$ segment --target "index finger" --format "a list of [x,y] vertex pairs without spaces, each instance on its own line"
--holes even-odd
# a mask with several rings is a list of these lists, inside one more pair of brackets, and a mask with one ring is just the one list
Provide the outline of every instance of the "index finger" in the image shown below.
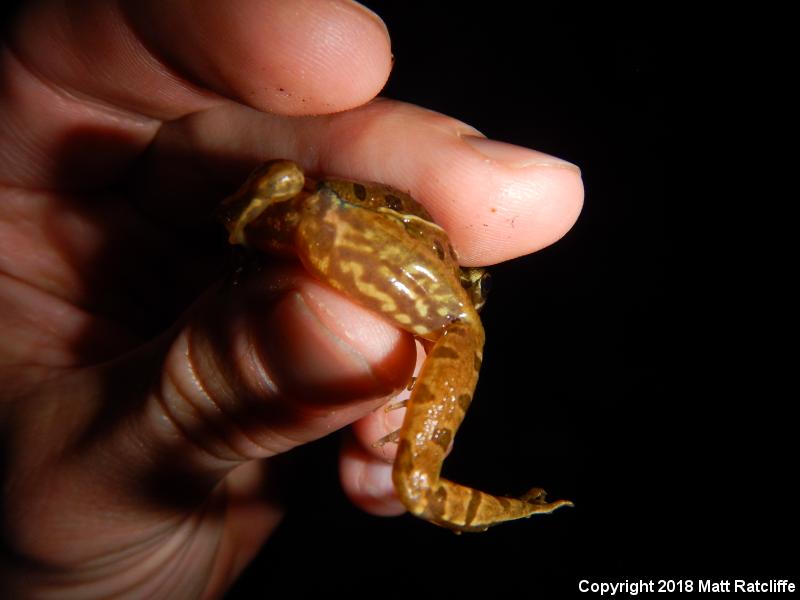
[[231,103],[163,127],[136,177],[138,194],[151,214],[183,223],[193,215],[206,215],[199,207],[210,207],[236,187],[219,185],[236,172],[242,180],[250,168],[271,157],[295,160],[309,174],[385,183],[410,194],[424,205],[436,222],[446,230],[462,265],[489,265],[534,252],[560,239],[576,221],[583,204],[583,187],[579,167],[558,158],[526,148],[483,138],[476,129],[451,117],[398,101],[379,99],[356,109],[322,117],[287,118],[258,112]]
[[[228,0],[225,4],[210,0],[143,1],[113,2],[90,0],[78,3],[43,1],[25,6],[0,53],[0,64],[5,88],[0,100],[0,180],[8,183],[52,187],[60,171],[68,171],[74,181],[94,181],[92,174],[112,175],[151,142],[162,121],[174,119],[233,99],[262,111],[292,115],[336,112],[357,106],[371,99],[385,83],[392,65],[388,33],[378,17],[353,1],[337,0],[322,2],[311,0]],[[71,139],[90,138],[93,158],[65,170],[61,162]]]

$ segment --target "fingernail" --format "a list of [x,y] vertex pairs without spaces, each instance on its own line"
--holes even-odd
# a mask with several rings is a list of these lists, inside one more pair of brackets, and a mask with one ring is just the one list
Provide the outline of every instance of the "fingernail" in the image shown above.
[[550,155],[527,148],[491,139],[476,136],[466,135],[461,138],[485,157],[506,166],[514,168],[521,168],[533,166],[568,168],[580,172],[579,168],[572,163]]

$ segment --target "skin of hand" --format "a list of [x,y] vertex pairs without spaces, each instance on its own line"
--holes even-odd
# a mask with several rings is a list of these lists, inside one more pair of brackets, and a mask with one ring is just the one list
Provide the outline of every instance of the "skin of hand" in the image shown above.
[[414,339],[315,281],[293,263],[274,261],[236,286],[223,281],[224,233],[210,218],[213,207],[260,161],[278,157],[295,160],[308,172],[383,182],[411,192],[446,230],[465,265],[490,264],[533,252],[559,239],[575,222],[584,197],[579,171],[573,165],[539,152],[487,140],[464,123],[422,108],[375,97],[390,74],[392,49],[381,19],[352,1],[228,0],[223,11],[215,0],[42,2],[27,3],[6,33],[0,53],[3,86],[0,92],[0,441],[3,487],[2,585],[15,597],[55,596],[68,588],[72,597],[219,597],[281,520],[282,507],[273,500],[270,458],[352,424],[340,461],[342,487],[355,504],[374,514],[401,514],[391,486],[391,445],[376,450],[371,442],[397,427],[403,411],[374,411],[407,382],[416,360]]

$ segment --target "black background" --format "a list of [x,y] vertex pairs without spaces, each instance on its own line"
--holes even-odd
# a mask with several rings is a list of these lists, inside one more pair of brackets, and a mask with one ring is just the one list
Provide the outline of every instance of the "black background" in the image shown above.
[[748,314],[726,315],[724,299],[719,305],[700,297],[711,276],[691,277],[672,259],[685,244],[675,225],[693,215],[684,194],[704,159],[693,153],[692,138],[678,138],[678,117],[672,110],[676,96],[692,99],[695,89],[684,78],[675,55],[685,55],[683,26],[691,14],[598,14],[520,8],[524,3],[398,2],[366,1],[389,25],[396,63],[383,95],[425,106],[465,121],[492,138],[532,147],[574,162],[582,168],[586,194],[585,208],[573,230],[549,249],[493,268],[494,288],[483,315],[488,341],[478,392],[444,471],[453,479],[490,491],[513,494],[539,484],[555,498],[571,498],[577,507],[474,534],[456,535],[408,516],[390,519],[367,516],[348,504],[337,483],[337,435],[292,452],[289,510],[285,521],[228,595],[232,598],[269,597],[425,598],[480,593],[547,598],[575,592],[578,581],[797,577],[795,501],[787,489],[795,480],[794,422],[768,400],[789,404],[793,392],[777,391],[756,361],[735,360],[714,343],[721,322],[726,340],[735,339]]

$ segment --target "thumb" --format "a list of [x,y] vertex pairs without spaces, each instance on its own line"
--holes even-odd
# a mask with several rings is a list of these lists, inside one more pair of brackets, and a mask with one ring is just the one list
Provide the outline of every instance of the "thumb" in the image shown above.
[[209,290],[169,333],[111,364],[49,376],[27,396],[22,388],[4,423],[2,445],[12,459],[6,476],[4,541],[20,566],[13,579],[26,589],[42,585],[51,591],[61,585],[90,590],[98,597],[116,597],[120,585],[148,589],[165,585],[220,587],[247,562],[279,516],[268,489],[261,487],[271,471],[251,460],[270,457],[327,434],[369,413],[388,395],[408,382],[415,357],[414,340],[309,277],[298,265],[284,264],[244,276],[236,284],[222,283]]
[[169,336],[111,370],[110,379],[125,385],[129,380],[151,381],[134,394],[117,420],[116,433],[96,446],[104,457],[114,456],[112,468],[127,474],[128,489],[157,491],[157,500],[193,504],[238,465],[249,460],[273,456],[323,436],[366,415],[407,383],[414,365],[415,351],[413,339],[308,276],[301,268],[291,263],[243,276],[242,281],[221,283],[204,295]]

